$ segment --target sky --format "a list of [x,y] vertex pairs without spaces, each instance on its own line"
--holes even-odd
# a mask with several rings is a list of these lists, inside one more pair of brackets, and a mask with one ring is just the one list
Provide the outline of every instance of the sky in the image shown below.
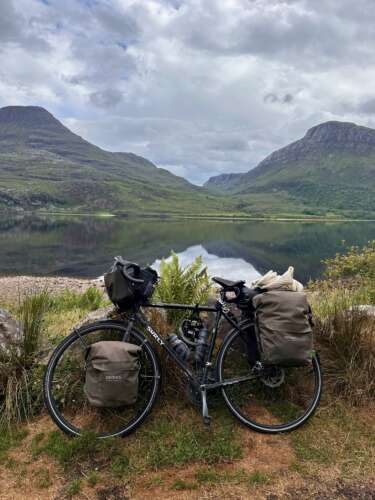
[[211,175],[247,171],[273,151],[303,136],[308,128],[327,120],[342,120],[375,127],[375,0],[50,0],[0,0],[0,105],[37,105],[45,107],[74,132],[105,149],[136,153],[196,184],[203,184]]

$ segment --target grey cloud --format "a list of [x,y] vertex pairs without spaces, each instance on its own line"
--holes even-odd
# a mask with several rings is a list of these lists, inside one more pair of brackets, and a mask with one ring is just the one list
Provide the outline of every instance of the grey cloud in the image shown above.
[[370,114],[375,114],[375,97],[374,97],[361,102],[357,107],[356,105],[356,109],[359,113]]
[[110,89],[110,88],[102,91],[98,91],[90,94],[89,98],[92,103],[96,106],[100,108],[105,108],[105,109],[113,107],[117,105],[122,99],[123,95],[121,91],[117,89]]
[[132,16],[130,12],[124,11],[109,5],[102,4],[98,4],[93,7],[93,14],[100,24],[102,25],[103,29],[115,36],[124,44],[133,43],[137,40],[141,33],[141,31],[136,20]]
[[289,93],[280,96],[274,93],[271,92],[264,95],[263,100],[266,103],[283,103],[287,104],[291,103],[294,99],[293,95]]
[[25,18],[23,12],[16,9],[17,3],[11,0],[2,0],[0,3],[0,44],[11,44],[14,46],[19,46],[28,51],[48,51],[50,48],[46,40],[41,37],[34,29],[32,19]]

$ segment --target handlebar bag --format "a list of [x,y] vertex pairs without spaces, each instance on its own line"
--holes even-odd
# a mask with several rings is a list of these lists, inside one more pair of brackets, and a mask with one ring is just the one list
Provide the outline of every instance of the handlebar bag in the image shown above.
[[90,406],[112,408],[131,405],[135,403],[137,399],[138,393],[140,362],[138,357],[141,350],[139,346],[130,343],[117,341],[100,341],[89,346],[86,352],[86,372],[84,390]]
[[298,366],[310,364],[313,353],[312,312],[304,292],[280,290],[272,290],[256,295],[253,299],[255,310],[255,327],[260,355],[262,363],[269,365],[290,366]]
[[112,267],[104,276],[104,282],[109,299],[121,310],[126,310],[130,309],[137,304],[144,302],[152,295],[158,278],[156,271],[149,267],[143,268],[135,265],[127,270],[127,274],[137,279],[142,279],[144,283],[138,283],[127,278],[123,272],[124,267],[130,262],[123,260],[116,260]]

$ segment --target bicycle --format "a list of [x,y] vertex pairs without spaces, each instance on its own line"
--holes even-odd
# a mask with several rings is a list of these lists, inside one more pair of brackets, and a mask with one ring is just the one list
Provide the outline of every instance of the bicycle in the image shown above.
[[[98,438],[125,436],[136,430],[144,421],[154,406],[160,391],[162,374],[160,359],[151,339],[172,358],[186,378],[192,394],[200,405],[204,423],[210,424],[207,393],[214,390],[220,390],[226,404],[234,416],[243,424],[255,431],[272,434],[292,431],[305,423],[314,413],[319,403],[322,390],[322,374],[318,355],[314,354],[309,365],[297,367],[264,366],[257,358],[254,331],[254,320],[250,305],[254,290],[245,286],[245,281],[231,281],[220,278],[212,278],[220,287],[220,297],[214,305],[171,304],[142,302],[134,305],[132,310],[119,313],[121,319],[107,319],[77,328],[57,346],[48,363],[44,380],[44,396],[47,409],[57,426],[68,435],[77,436],[87,431],[95,433]],[[89,345],[103,339],[131,342],[140,346],[139,397],[133,407],[109,408],[94,408],[89,406],[84,392],[85,370],[85,354]],[[214,327],[210,333],[203,362],[197,367],[182,357],[151,325],[144,312],[149,308],[185,310],[191,314],[187,321],[200,321],[201,313],[211,313],[214,317]],[[232,328],[224,338],[215,355],[220,325],[224,318]],[[123,271],[124,275],[133,282],[138,280],[128,274],[130,267],[137,264],[129,264]],[[231,311],[231,305],[242,312],[239,320]]]

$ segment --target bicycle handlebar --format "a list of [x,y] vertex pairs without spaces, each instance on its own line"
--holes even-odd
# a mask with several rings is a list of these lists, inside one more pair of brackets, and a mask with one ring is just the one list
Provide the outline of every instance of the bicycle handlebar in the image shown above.
[[125,265],[122,270],[123,274],[127,279],[136,283],[144,283],[144,280],[142,279],[136,278],[128,274],[127,270],[131,268],[136,269],[134,270],[140,269],[138,265],[136,264],[130,263],[126,265]]

